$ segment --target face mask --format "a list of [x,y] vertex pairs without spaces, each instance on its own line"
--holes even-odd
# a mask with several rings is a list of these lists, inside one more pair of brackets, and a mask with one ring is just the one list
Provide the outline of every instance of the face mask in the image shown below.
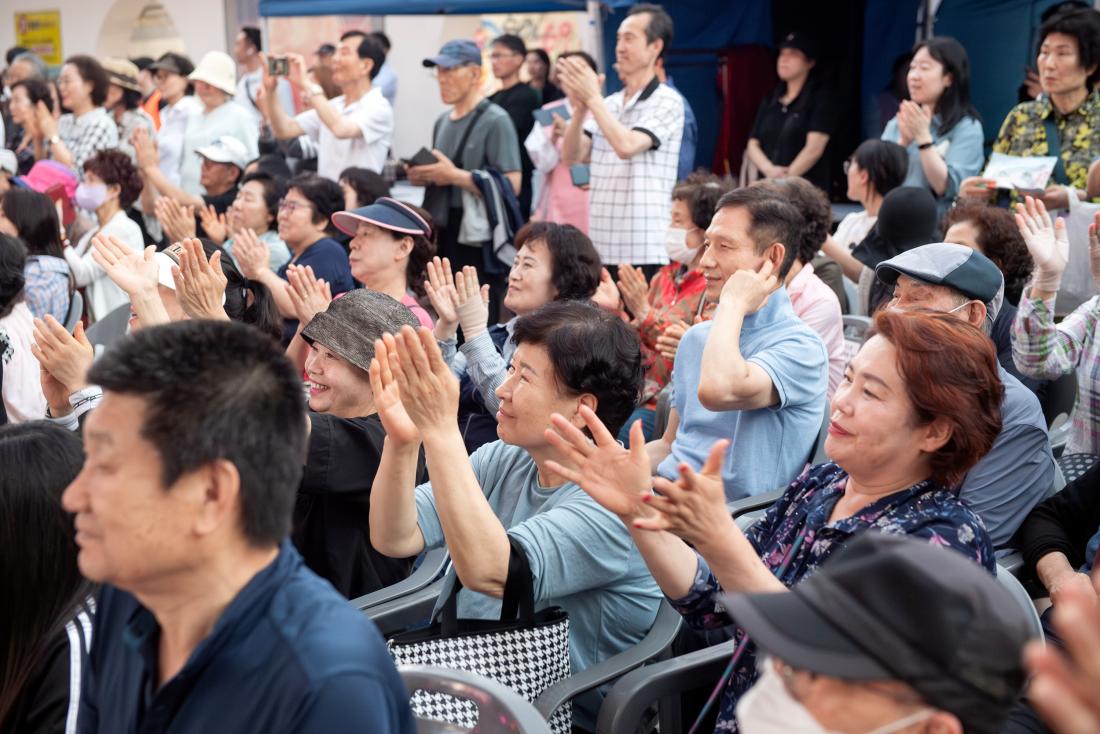
[[687,235],[692,231],[684,228],[671,227],[667,230],[664,242],[665,249],[668,255],[671,260],[684,264],[690,264],[697,253],[697,250],[687,245],[686,240]]
[[[841,734],[833,730],[828,730],[816,721],[807,709],[792,696],[772,661],[766,659],[761,661],[758,667],[762,672],[756,684],[742,696],[736,708],[737,721],[743,734]],[[892,734],[932,716],[932,709],[922,709],[903,718],[870,731],[865,734]]]
[[79,208],[89,211],[95,211],[108,199],[107,186],[103,184],[90,184],[82,183],[77,186],[74,199]]

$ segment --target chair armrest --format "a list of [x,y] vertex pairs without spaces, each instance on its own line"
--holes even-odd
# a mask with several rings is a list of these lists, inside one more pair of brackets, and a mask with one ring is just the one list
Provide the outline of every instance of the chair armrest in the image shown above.
[[786,490],[786,488],[784,488],[732,501],[727,503],[727,508],[731,515],[735,518],[753,511],[767,508],[781,498]]
[[360,611],[365,611],[370,608],[401,597],[421,589],[444,574],[449,558],[446,548],[437,548],[426,552],[419,565],[410,576],[399,582],[351,600],[351,604]]
[[398,632],[409,626],[427,619],[431,614],[443,586],[443,579],[439,579],[416,591],[402,597],[368,608],[364,612],[375,624],[384,636]]
[[1025,571],[1024,560],[1022,554],[1018,551],[1012,551],[1004,556],[997,559],[997,564],[999,568],[1008,572],[1018,580]]
[[622,677],[613,687],[601,706],[597,723],[597,734],[616,734],[635,730],[645,711],[654,701],[698,687],[702,681],[716,684],[734,651],[734,641],[727,642],[633,670]]
[[631,647],[579,673],[569,676],[546,689],[534,702],[536,709],[548,720],[561,705],[581,694],[599,686],[664,655],[670,648],[680,629],[682,617],[666,600],[662,600],[651,629],[643,639]]

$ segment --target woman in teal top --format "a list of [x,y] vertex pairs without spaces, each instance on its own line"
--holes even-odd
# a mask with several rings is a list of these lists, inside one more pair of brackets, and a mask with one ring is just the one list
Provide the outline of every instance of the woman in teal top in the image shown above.
[[949,37],[935,37],[918,43],[909,68],[907,83],[910,99],[902,101],[897,114],[888,123],[881,137],[885,140],[896,142],[906,148],[909,159],[908,175],[903,185],[927,187],[936,198],[942,211],[953,200],[963,179],[978,174],[984,163],[984,135],[979,116],[970,99],[970,73],[967,53],[959,42]]

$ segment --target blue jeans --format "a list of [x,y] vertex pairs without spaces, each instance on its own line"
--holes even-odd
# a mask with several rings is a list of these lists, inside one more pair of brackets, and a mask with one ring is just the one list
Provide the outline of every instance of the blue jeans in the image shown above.
[[624,446],[629,447],[629,436],[632,425],[636,420],[641,419],[643,432],[646,442],[650,441],[654,439],[655,418],[656,414],[654,410],[643,408],[636,408],[621,429],[618,436],[618,440],[622,442]]

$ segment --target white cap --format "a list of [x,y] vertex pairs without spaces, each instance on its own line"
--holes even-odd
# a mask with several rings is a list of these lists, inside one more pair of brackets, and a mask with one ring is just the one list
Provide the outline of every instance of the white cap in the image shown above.
[[[175,243],[165,249],[154,254],[154,258],[158,265],[158,283],[163,286],[173,291],[177,290],[172,271],[173,266],[179,266],[178,256],[183,250],[181,243]],[[226,300],[225,292],[222,293],[221,303],[224,307]]]
[[211,51],[204,55],[192,73],[188,75],[188,79],[194,81],[202,81],[230,95],[234,95],[236,91],[236,63],[228,54],[218,51]]
[[16,154],[12,151],[7,149],[0,149],[0,170],[4,171],[14,176],[18,171],[18,162]]
[[248,163],[248,152],[244,144],[235,137],[224,135],[217,138],[211,143],[205,146],[197,148],[195,152],[202,157],[218,163],[228,163],[234,165],[243,171]]

